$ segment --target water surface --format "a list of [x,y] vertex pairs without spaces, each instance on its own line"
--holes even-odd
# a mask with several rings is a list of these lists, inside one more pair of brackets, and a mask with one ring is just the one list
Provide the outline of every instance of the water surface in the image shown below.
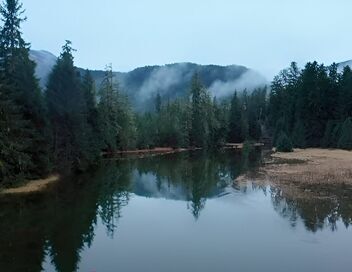
[[242,173],[255,170],[261,160],[261,151],[248,153],[224,152],[210,155],[202,152],[184,153],[136,160],[108,161],[96,171],[58,184],[47,193],[23,198],[11,198],[1,199],[0,224],[0,271],[96,271],[260,271],[350,271],[352,264],[352,231],[349,227],[352,222],[352,197],[346,194],[332,198],[306,199],[288,198],[280,188],[254,184],[249,181],[241,184],[233,183],[234,179]]

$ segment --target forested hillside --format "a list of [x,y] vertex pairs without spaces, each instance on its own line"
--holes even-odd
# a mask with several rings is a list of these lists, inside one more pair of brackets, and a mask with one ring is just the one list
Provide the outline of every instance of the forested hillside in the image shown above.
[[[267,83],[266,79],[258,73],[245,67],[236,65],[227,66],[211,65],[200,65],[192,63],[177,63],[161,66],[147,66],[138,68],[126,73],[118,72],[113,72],[114,79],[118,84],[121,91],[127,95],[134,109],[140,112],[150,111],[153,107],[153,102],[158,93],[164,102],[178,98],[189,96],[189,84],[194,73],[197,72],[202,80],[205,87],[208,88],[211,94],[219,98],[230,97],[234,89],[245,89],[252,90],[259,87],[264,87]],[[38,51],[30,50],[30,58],[35,61],[37,65],[36,74],[40,79],[44,89],[49,74],[55,62],[55,56],[45,51]],[[103,80],[105,75],[105,71],[94,70],[90,72],[98,88]],[[84,74],[85,70],[81,68],[78,68],[79,73]]]

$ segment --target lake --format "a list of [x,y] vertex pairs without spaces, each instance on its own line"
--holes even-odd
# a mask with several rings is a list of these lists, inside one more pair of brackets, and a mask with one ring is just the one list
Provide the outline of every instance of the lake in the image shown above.
[[330,198],[289,198],[279,187],[256,184],[250,181],[238,183],[233,181],[241,174],[249,171],[254,173],[262,160],[262,150],[248,152],[230,151],[208,154],[202,151],[189,152],[139,159],[107,161],[97,170],[72,179],[63,180],[44,193],[23,197],[2,197],[0,215],[0,271],[84,271],[89,272],[132,271],[241,271],[352,271],[352,228],[352,196],[346,193]]

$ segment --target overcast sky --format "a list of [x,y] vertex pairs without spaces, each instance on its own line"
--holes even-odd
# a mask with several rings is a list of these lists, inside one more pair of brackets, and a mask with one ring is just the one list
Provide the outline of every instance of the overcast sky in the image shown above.
[[28,20],[23,26],[24,36],[32,45],[32,49],[44,49],[58,55],[65,40],[70,39],[77,50],[75,54],[76,65],[84,68],[103,69],[108,62],[113,64],[114,70],[127,71],[140,66],[180,62],[193,62],[203,64],[240,64],[260,71],[270,79],[275,74],[294,60],[301,64],[312,59],[328,64],[352,59],[352,0],[218,0],[124,0],[23,0]]

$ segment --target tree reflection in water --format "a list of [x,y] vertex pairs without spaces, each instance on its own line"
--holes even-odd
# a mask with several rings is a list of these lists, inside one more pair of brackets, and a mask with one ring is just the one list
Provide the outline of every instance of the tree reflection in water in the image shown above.
[[[48,255],[57,271],[69,272],[78,270],[81,252],[92,245],[98,220],[105,226],[108,236],[112,238],[117,234],[119,223],[123,215],[123,209],[129,202],[132,195],[151,198],[175,199],[185,201],[185,206],[189,209],[196,220],[201,216],[201,212],[205,208],[207,199],[220,197],[234,191],[240,192],[242,197],[254,190],[268,194],[276,211],[290,222],[293,227],[302,221],[307,230],[314,232],[327,228],[336,231],[339,219],[348,227],[352,222],[352,197],[346,188],[335,194],[333,198],[290,198],[280,188],[251,184],[233,184],[233,180],[244,172],[254,169],[260,161],[261,153],[248,151],[242,152],[224,152],[208,154],[201,152],[192,152],[134,160],[116,161],[107,162],[96,171],[73,179],[64,180],[56,185],[48,193],[18,198],[13,197],[0,199],[1,208],[0,215],[0,263],[1,271],[41,271],[43,261]],[[241,197],[234,195],[230,197]]]
[[290,221],[292,226],[295,227],[298,221],[302,220],[306,229],[313,232],[317,232],[318,230],[322,230],[327,227],[332,231],[337,231],[337,223],[340,219],[344,224],[346,228],[352,223],[352,195],[349,191],[342,188],[330,188],[329,192],[326,192],[326,196],[317,196],[312,193],[309,197],[305,196],[303,197],[299,195],[290,197],[286,194],[284,190],[277,187],[270,187],[272,202],[276,211],[282,216]]

